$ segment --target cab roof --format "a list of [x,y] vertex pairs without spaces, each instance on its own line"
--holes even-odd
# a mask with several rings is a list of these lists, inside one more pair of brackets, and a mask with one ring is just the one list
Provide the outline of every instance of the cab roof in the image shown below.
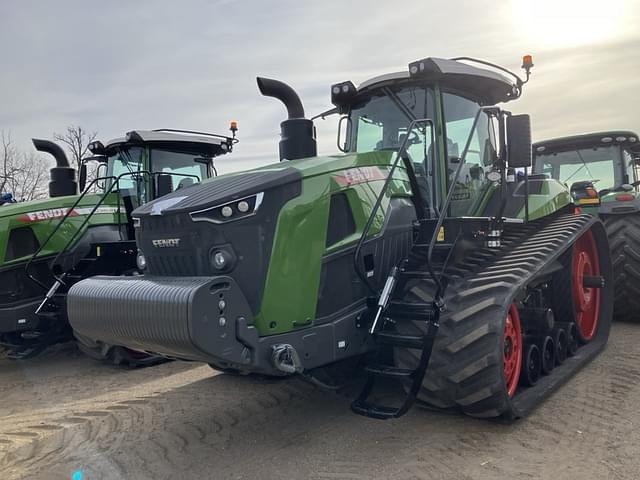
[[[518,87],[514,81],[499,73],[472,65],[460,60],[430,57],[420,61],[426,68],[421,73],[419,77],[415,77],[416,82],[432,81],[441,83],[444,87],[454,89],[471,97],[485,105],[491,105],[511,100],[518,97]],[[360,84],[357,89],[359,94],[375,89],[396,84],[406,83],[414,78],[408,70],[383,75],[372,78]]]
[[146,145],[153,146],[157,148],[165,148],[183,151],[195,152],[207,156],[216,156],[228,153],[232,150],[233,140],[229,137],[219,135],[184,131],[184,132],[165,130],[134,130],[127,133],[125,137],[116,138],[111,140],[105,144],[105,152],[109,154],[119,148],[126,146],[137,146]]
[[638,134],[631,131],[619,130],[614,130],[610,131],[603,131],[555,138],[534,143],[533,148],[534,154],[565,151],[580,148],[590,148],[613,145],[622,145],[630,147],[635,151],[640,151],[640,142]]

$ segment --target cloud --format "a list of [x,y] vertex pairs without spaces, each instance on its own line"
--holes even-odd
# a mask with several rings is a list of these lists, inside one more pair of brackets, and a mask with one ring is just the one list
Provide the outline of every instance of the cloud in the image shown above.
[[[598,45],[585,45],[568,49],[532,44],[531,32],[536,26],[514,17],[506,1],[500,9],[495,1],[405,2],[401,8],[397,2],[371,0],[307,2],[293,0],[261,1],[195,0],[177,3],[170,0],[93,2],[74,0],[47,2],[24,0],[0,5],[0,44],[4,45],[0,81],[0,128],[12,131],[15,140],[27,149],[30,136],[48,136],[74,123],[99,131],[104,140],[134,129],[173,127],[224,133],[231,118],[239,121],[241,141],[233,155],[220,160],[223,169],[277,160],[279,125],[285,111],[277,101],[259,96],[255,83],[256,74],[285,80],[299,91],[310,116],[329,107],[329,85],[350,78],[357,84],[375,75],[405,68],[410,61],[427,56],[477,56],[517,69],[522,53],[534,53],[536,64],[534,75],[521,100],[508,107],[515,111],[532,113],[536,139],[600,128],[639,128],[640,92],[634,85],[640,69],[634,47],[639,41],[631,25],[638,24],[637,14],[630,10],[619,30],[620,36]],[[335,152],[335,120],[318,121],[320,152]]]

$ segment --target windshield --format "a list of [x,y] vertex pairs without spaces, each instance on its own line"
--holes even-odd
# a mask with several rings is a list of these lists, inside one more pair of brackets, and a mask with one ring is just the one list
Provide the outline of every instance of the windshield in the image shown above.
[[[108,156],[107,165],[107,176],[112,177],[120,177],[120,175],[127,174],[120,178],[114,189],[140,199],[144,194],[144,183],[138,173],[144,170],[144,148],[138,147],[127,147],[118,149],[117,153]],[[109,187],[113,180],[109,180]]]
[[151,164],[153,175],[157,178],[158,174],[171,174],[171,180],[172,190],[176,190],[199,182],[203,179],[208,177],[208,163],[197,162],[196,160],[201,158],[200,154],[193,152],[182,152],[159,149],[151,149]]
[[483,112],[478,117],[475,127],[472,131],[480,106],[475,101],[450,93],[443,93],[443,99],[446,128],[447,168],[450,183],[452,181],[467,142],[469,140],[469,146],[455,186],[450,208],[450,215],[455,216],[473,215],[479,210],[492,182],[487,179],[487,175],[492,169],[496,161],[497,153],[495,127],[493,119]]
[[615,146],[608,146],[586,149],[582,149],[544,154],[537,154],[534,167],[534,173],[546,174],[569,187],[575,182],[584,181],[591,181],[596,182],[596,189],[601,190],[617,187],[629,180],[623,179],[621,164],[622,158],[619,147]]
[[360,152],[383,151],[397,151],[407,136],[407,155],[413,164],[420,186],[424,200],[430,205],[431,178],[433,170],[432,162],[434,154],[432,124],[423,122],[415,125],[411,132],[406,131],[413,120],[434,119],[434,96],[432,90],[424,87],[413,86],[411,87],[395,88],[389,87],[381,89],[361,103],[354,106],[351,111],[349,139],[350,151]]

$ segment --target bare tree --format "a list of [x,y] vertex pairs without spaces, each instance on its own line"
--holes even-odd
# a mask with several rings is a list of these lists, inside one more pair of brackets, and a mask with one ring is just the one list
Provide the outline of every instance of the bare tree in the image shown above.
[[42,157],[34,152],[26,153],[20,152],[12,143],[10,132],[0,131],[0,193],[10,192],[17,201],[27,201],[45,197],[47,192],[48,164]]
[[11,132],[0,131],[1,151],[0,191],[1,193],[6,191],[7,183],[15,174],[15,161],[18,155],[17,149],[15,147],[12,143],[11,136]]
[[53,136],[54,140],[65,144],[71,155],[71,161],[74,165],[78,172],[81,166],[82,160],[86,155],[88,151],[88,146],[97,136],[97,131],[90,132],[80,126],[69,126],[64,134],[54,133]]
[[15,174],[7,181],[7,190],[12,193],[15,199],[19,201],[28,201],[47,197],[48,169],[47,163],[41,156],[34,152],[19,154],[16,158],[14,164]]

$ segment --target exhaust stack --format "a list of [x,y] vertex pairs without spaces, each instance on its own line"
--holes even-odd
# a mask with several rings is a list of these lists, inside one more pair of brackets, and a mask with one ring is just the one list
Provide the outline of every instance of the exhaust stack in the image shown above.
[[37,151],[49,153],[53,156],[57,165],[50,170],[49,195],[51,198],[63,196],[76,195],[77,191],[76,171],[70,165],[65,153],[61,147],[53,142],[41,139],[31,139]]
[[279,143],[280,160],[293,160],[317,156],[315,129],[312,121],[305,118],[303,105],[297,93],[288,85],[279,81],[261,77],[257,77],[258,87],[262,95],[277,98],[285,105],[289,117],[281,123],[281,139]]

